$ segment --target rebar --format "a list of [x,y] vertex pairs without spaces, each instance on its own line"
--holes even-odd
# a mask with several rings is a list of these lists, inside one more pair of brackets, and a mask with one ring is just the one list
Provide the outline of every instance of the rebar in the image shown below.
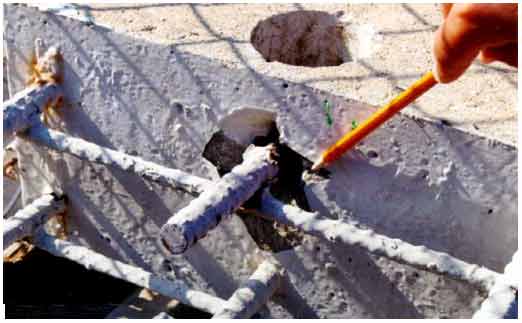
[[17,212],[11,217],[5,220],[3,230],[3,245],[4,249],[10,246],[14,242],[33,235],[36,230],[47,221],[47,219],[57,213],[61,213],[66,209],[65,197],[58,197],[54,194],[48,194],[40,197],[22,209]]
[[252,197],[262,184],[277,174],[278,168],[273,157],[275,146],[269,145],[265,147],[250,146],[243,154],[243,162],[235,167],[227,174],[205,190],[200,196],[191,201],[188,205],[173,216],[162,226],[160,233],[161,243],[167,251],[173,254],[181,254],[203,237],[220,223],[222,219],[227,217],[245,202]]
[[43,85],[34,85],[27,88],[16,94],[10,100],[3,102],[3,139],[5,143],[16,133],[21,133],[25,131],[35,124],[39,123],[41,114],[48,105],[58,99],[62,94],[62,89],[57,83],[48,83]]
[[133,156],[95,144],[80,138],[73,137],[61,132],[47,128],[42,123],[30,128],[25,137],[38,144],[45,146],[54,150],[72,155],[80,159],[89,161],[95,163],[118,168],[126,171],[135,173],[143,178],[187,192],[193,195],[199,194],[210,181],[190,174],[183,171],[162,166],[152,162],[146,161],[141,158]]
[[325,239],[333,243],[342,243],[360,247],[373,254],[383,256],[392,260],[424,270],[448,276],[454,279],[468,282],[482,288],[487,291],[491,288],[500,274],[486,268],[465,262],[446,253],[434,251],[423,246],[415,246],[399,239],[393,239],[376,233],[369,229],[362,229],[353,224],[342,221],[323,218],[316,213],[311,213],[290,205],[284,204],[271,196],[266,190],[262,196],[261,211],[266,216],[278,222],[298,228],[309,234]]
[[520,265],[519,252],[517,251],[513,256],[512,261],[505,267],[504,274],[498,278],[489,292],[488,298],[482,303],[478,311],[473,315],[473,319],[493,319],[516,318],[518,317],[518,311],[517,307],[518,301],[518,286],[513,286],[513,282],[519,277],[520,271],[515,268],[516,264]]
[[242,284],[226,302],[220,311],[211,318],[216,319],[244,319],[249,318],[257,312],[272,296],[281,285],[281,280],[286,271],[282,267],[275,259],[269,259],[260,264],[256,270],[244,284]]
[[225,300],[196,290],[189,289],[183,281],[179,280],[170,280],[162,278],[154,274],[137,267],[109,258],[86,247],[78,245],[68,241],[58,239],[48,234],[42,230],[38,230],[34,236],[33,243],[38,247],[56,256],[68,259],[85,267],[131,283],[177,300],[185,304],[210,313],[218,313],[225,304]]

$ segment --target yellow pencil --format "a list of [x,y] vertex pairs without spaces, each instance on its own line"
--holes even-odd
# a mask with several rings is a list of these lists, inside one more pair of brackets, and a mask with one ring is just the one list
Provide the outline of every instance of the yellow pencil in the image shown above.
[[354,129],[345,134],[341,139],[324,151],[319,159],[312,165],[312,170],[316,170],[327,165],[340,158],[345,152],[353,147],[364,138],[398,112],[434,86],[437,82],[430,70],[417,81],[407,89],[397,96]]

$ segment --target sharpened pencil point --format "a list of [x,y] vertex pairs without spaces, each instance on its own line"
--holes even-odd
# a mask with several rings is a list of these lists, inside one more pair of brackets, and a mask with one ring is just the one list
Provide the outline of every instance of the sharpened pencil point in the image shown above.
[[324,161],[322,157],[318,158],[312,166],[311,169],[311,171],[316,171],[323,167],[324,165],[323,166],[323,161]]

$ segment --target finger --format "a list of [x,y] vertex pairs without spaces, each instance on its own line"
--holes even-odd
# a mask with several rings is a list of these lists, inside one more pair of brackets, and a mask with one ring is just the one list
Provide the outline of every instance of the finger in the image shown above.
[[463,40],[465,36],[460,29],[455,28],[454,24],[448,24],[446,20],[435,33],[435,41],[433,51],[435,58],[435,66],[434,71],[437,81],[441,83],[448,83],[453,81],[463,74],[478,54],[480,50],[480,46],[476,43]]
[[487,64],[496,61],[500,61],[514,67],[518,67],[518,51],[517,49],[518,45],[515,41],[502,46],[490,47],[481,50],[479,57],[482,63]]
[[454,4],[448,3],[444,3],[442,4],[441,5],[441,9],[444,20],[448,15],[453,5]]
[[458,78],[467,69],[484,45],[499,46],[511,41],[516,40],[517,32],[512,26],[517,26],[515,13],[515,21],[510,17],[504,13],[491,15],[492,10],[499,12],[506,11],[506,7],[499,7],[499,5],[467,5],[457,4],[452,7],[447,17],[435,34],[434,53],[436,66],[434,72],[439,82],[444,83],[450,82]]

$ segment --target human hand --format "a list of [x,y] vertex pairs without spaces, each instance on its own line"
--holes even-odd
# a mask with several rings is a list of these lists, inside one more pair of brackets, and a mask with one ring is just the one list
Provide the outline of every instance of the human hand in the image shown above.
[[495,61],[501,61],[517,68],[518,23],[517,4],[442,4],[443,23],[435,33],[434,48],[435,65],[434,74],[438,81],[442,83],[448,83],[454,81],[464,73],[477,56],[485,64]]

